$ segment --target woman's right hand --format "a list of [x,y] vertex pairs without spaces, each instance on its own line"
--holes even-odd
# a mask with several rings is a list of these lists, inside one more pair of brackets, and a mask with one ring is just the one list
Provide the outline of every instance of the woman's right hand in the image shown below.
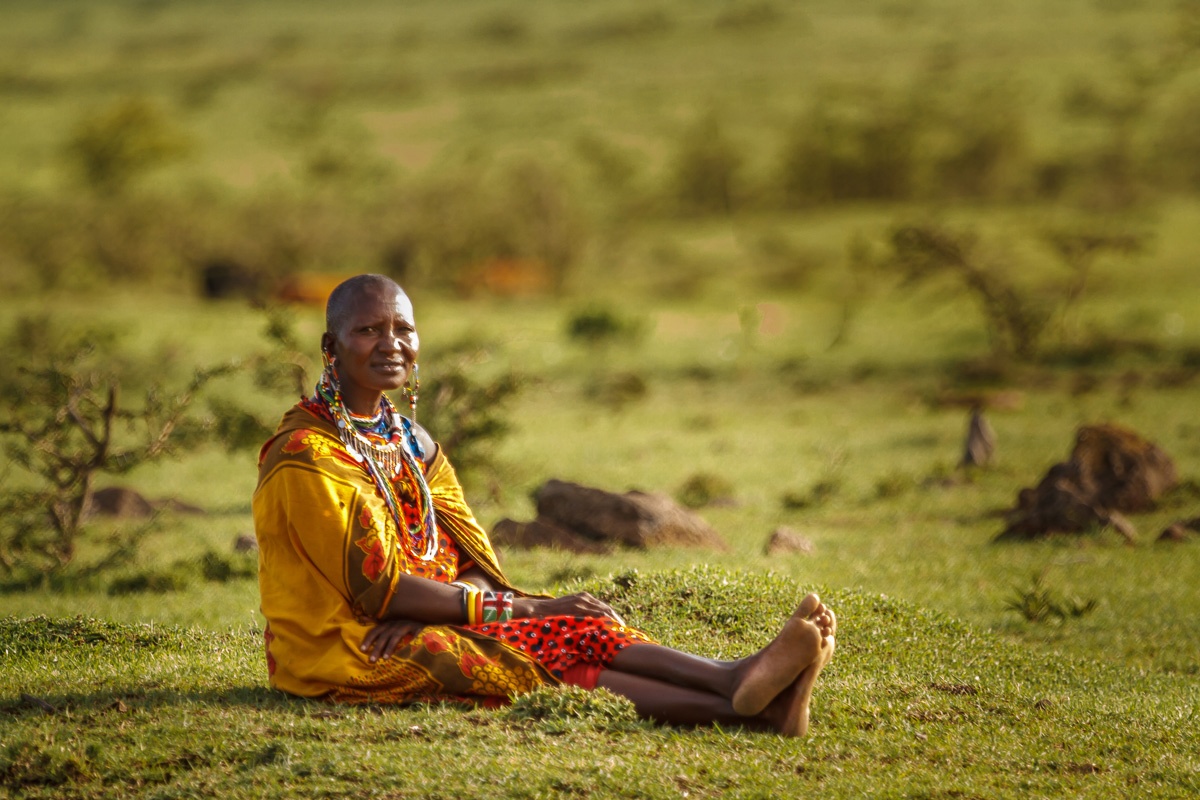
[[537,598],[531,597],[515,598],[513,607],[514,617],[539,617],[562,616],[607,617],[622,625],[625,624],[622,618],[605,602],[596,598],[589,593],[584,592],[553,598]]
[[392,656],[397,648],[409,638],[417,633],[424,627],[424,623],[410,620],[393,619],[380,621],[373,625],[365,634],[360,647],[361,651],[369,654],[369,660],[373,663],[380,660],[386,660]]

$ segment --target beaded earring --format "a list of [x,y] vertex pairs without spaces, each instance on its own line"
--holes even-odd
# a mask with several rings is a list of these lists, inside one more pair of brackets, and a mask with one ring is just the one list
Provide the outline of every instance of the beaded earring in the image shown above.
[[328,350],[322,347],[321,351],[323,363],[323,371],[331,384],[336,389],[340,389],[336,368],[336,357]]
[[417,407],[419,396],[420,383],[418,365],[414,363],[411,370],[408,383],[403,389],[403,393],[408,401],[410,409],[410,419],[414,424],[417,420]]

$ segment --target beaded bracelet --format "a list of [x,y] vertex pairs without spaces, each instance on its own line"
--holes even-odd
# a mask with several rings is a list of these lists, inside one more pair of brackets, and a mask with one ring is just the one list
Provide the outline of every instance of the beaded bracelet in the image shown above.
[[514,592],[506,592],[482,591],[473,585],[466,582],[457,581],[450,584],[462,587],[463,614],[469,626],[494,622],[509,622],[513,616]]
[[514,594],[510,592],[485,592],[482,599],[483,622],[507,622],[512,619]]

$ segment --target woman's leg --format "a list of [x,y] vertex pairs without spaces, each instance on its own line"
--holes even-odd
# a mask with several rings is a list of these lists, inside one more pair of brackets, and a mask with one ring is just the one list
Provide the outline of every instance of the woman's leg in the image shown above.
[[801,676],[770,702],[762,712],[750,716],[738,714],[729,699],[706,691],[683,687],[638,675],[610,670],[601,671],[597,684],[630,700],[641,717],[664,723],[689,726],[718,724],[739,725],[755,729],[773,731],[786,736],[804,736],[807,732],[812,691],[820,671],[832,655],[832,639],[829,646],[822,649],[817,661],[802,672]]
[[836,628],[834,617],[814,593],[805,597],[774,640],[758,653],[736,661],[721,661],[699,657],[657,645],[641,644],[627,647],[618,653],[609,664],[610,670],[648,677],[676,686],[698,689],[732,700],[743,716],[757,714],[776,696],[796,680],[802,670],[817,660],[823,638],[832,636]]
[[[663,723],[683,725],[705,725],[714,723],[748,725],[752,727],[766,727],[764,722],[736,714],[727,698],[707,691],[681,686],[636,674],[607,669],[600,672],[597,686],[603,687],[632,701],[640,717]],[[646,648],[643,644],[636,649]]]

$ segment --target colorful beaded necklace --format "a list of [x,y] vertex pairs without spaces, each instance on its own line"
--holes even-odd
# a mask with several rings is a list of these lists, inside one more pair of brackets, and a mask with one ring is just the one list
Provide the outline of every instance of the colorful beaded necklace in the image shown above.
[[[404,550],[412,556],[428,562],[436,556],[438,544],[432,498],[418,460],[424,456],[423,448],[417,440],[410,420],[400,415],[386,394],[382,394],[379,411],[373,418],[354,415],[345,405],[341,395],[334,365],[330,364],[322,374],[313,397],[307,403],[327,412],[329,418],[337,427],[340,439],[351,456],[365,467],[383,498],[402,537]],[[402,505],[394,484],[401,481],[413,487],[418,506],[416,515],[411,523],[406,523]]]

